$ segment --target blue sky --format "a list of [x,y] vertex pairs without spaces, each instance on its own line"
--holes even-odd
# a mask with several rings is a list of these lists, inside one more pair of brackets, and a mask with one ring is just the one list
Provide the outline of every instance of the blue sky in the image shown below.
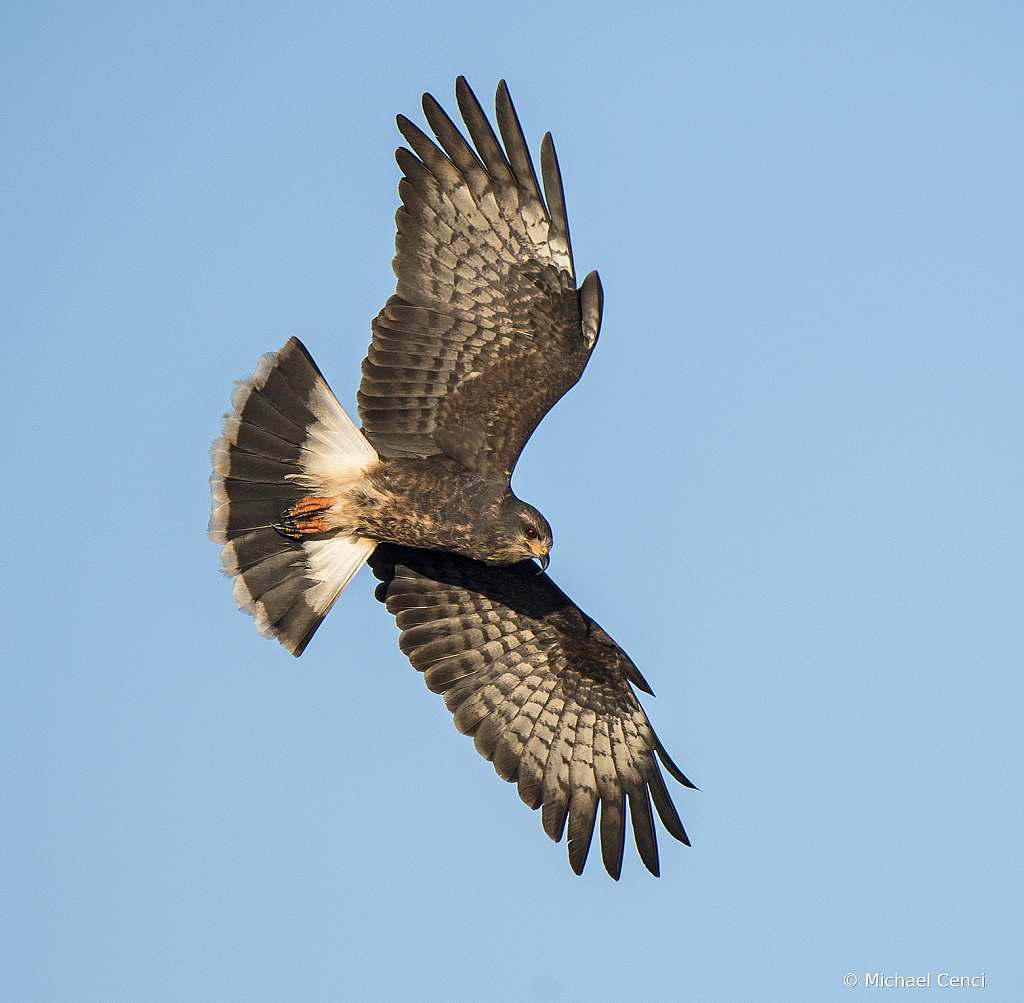
[[[615,1000],[627,998],[812,1001],[857,998],[868,972],[936,977],[986,973],[986,1000],[1021,998],[1021,911],[1021,449],[1024,16],[1014,3],[567,5],[214,3],[31,5],[2,14],[2,388],[11,501],[4,564],[1,997],[21,1001]],[[546,419],[524,452],[513,485],[554,527],[552,578],[625,647],[659,696],[643,702],[665,746],[702,792],[672,789],[693,848],[661,836],[662,878],[649,877],[630,844],[617,885],[593,853],[583,878],[467,740],[397,649],[397,629],[361,571],[299,662],[259,635],[235,607],[206,537],[208,456],[233,384],[293,334],[306,342],[345,407],[352,408],[371,318],[391,292],[398,111],[420,122],[419,95],[428,89],[451,111],[460,72],[489,108],[497,79],[506,78],[534,153],[549,129],[560,153],[578,274],[599,268],[606,293],[602,339],[583,379]]]

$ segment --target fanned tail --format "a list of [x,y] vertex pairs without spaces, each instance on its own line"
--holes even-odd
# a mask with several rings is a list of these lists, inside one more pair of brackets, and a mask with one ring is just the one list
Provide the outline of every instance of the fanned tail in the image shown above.
[[300,655],[334,602],[378,542],[336,530],[297,533],[287,519],[288,513],[319,486],[355,480],[379,457],[347,416],[303,344],[293,337],[279,352],[263,356],[252,378],[240,383],[230,399],[235,412],[226,416],[223,434],[211,446],[213,507],[207,535],[222,546],[221,558],[224,571],[235,578],[233,597],[241,610],[251,616],[262,635],[275,638],[295,656]]

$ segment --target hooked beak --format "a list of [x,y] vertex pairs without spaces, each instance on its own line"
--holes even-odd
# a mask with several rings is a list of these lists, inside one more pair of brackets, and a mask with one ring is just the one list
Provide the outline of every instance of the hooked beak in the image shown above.
[[535,558],[540,566],[541,572],[545,571],[550,563],[549,548],[538,545],[532,545],[531,548],[535,553]]

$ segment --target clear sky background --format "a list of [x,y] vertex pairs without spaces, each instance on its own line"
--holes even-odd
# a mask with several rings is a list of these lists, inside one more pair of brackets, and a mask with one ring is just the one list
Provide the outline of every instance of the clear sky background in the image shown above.
[[[857,1000],[867,973],[922,975],[987,975],[983,1000],[1024,999],[1022,908],[1022,235],[1024,20],[1020,3],[345,4],[39,3],[6,7],[0,32],[3,399],[8,504],[3,563],[0,999],[15,1001],[380,1001]],[[510,786],[500,781],[397,649],[397,629],[361,571],[298,662],[236,612],[207,531],[209,456],[233,383],[294,334],[310,348],[343,404],[352,408],[371,318],[391,293],[398,111],[422,123],[419,95],[428,89],[451,111],[459,72],[490,109],[497,79],[506,77],[533,151],[550,128],[561,158],[578,274],[599,268],[606,295],[602,340],[582,381],[545,420],[524,453],[513,484],[554,526],[553,579],[625,647],[659,695],[643,702],[666,747],[702,792],[671,788],[694,847],[661,836],[662,878],[645,872],[629,837],[621,882],[609,880],[595,851],[581,879]]]

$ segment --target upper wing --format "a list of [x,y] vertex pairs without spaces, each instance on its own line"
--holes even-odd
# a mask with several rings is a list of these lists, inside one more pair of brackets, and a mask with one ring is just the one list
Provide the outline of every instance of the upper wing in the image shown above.
[[358,394],[358,409],[364,432],[382,457],[423,457],[444,453],[483,475],[500,471],[510,476],[521,450],[544,414],[580,377],[599,334],[603,294],[595,271],[577,291],[560,174],[550,133],[544,137],[540,156],[547,204],[540,191],[523,134],[504,81],[497,86],[496,111],[504,152],[468,83],[460,76],[456,85],[457,100],[476,152],[429,94],[423,96],[423,109],[441,149],[405,117],[398,116],[398,126],[415,153],[401,147],[395,155],[405,175],[398,185],[403,204],[397,213],[396,258],[397,292],[377,316]]
[[618,880],[622,860],[627,799],[637,848],[646,867],[657,877],[660,868],[650,799],[671,836],[690,845],[664,782],[655,754],[675,780],[693,787],[666,754],[629,685],[652,692],[624,651],[530,562],[505,567],[489,566],[457,555],[380,544],[368,562],[383,583],[376,592],[402,628],[399,645],[433,692],[442,692],[460,732],[474,736],[476,746],[504,780],[517,783],[521,799],[532,808],[542,807],[542,824],[549,837],[559,842],[568,819],[568,853],[573,871],[581,873],[587,857],[599,804],[602,857],[609,875]]

